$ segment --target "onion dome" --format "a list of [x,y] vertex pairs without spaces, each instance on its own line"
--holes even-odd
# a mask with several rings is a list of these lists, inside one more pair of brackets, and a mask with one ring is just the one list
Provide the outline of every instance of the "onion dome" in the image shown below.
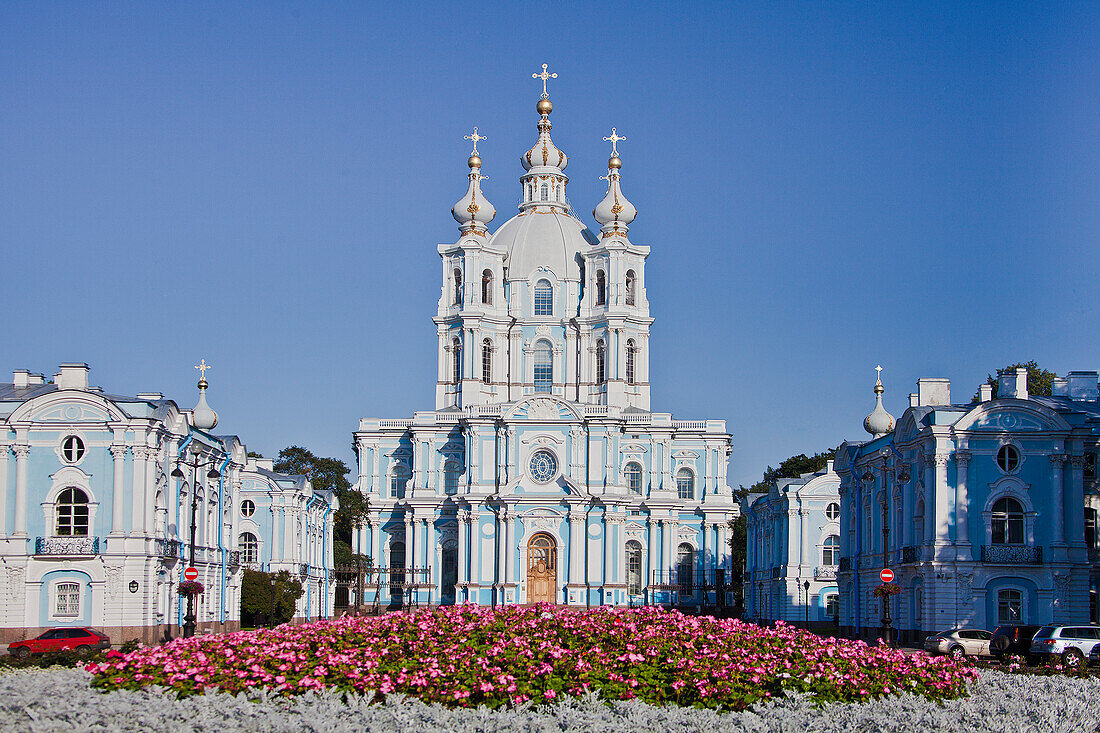
[[473,141],[473,149],[468,160],[470,170],[468,191],[452,208],[452,214],[460,226],[460,231],[464,234],[471,233],[485,236],[487,224],[495,217],[496,209],[484,196],[480,189],[480,180],[485,178],[480,171],[482,162],[477,150],[477,142],[486,138],[479,135],[476,125],[472,134],[464,138]]
[[209,386],[205,378],[205,371],[210,368],[203,359],[195,368],[200,369],[200,380],[197,385],[199,392],[199,399],[192,411],[192,423],[194,427],[206,431],[213,429],[218,421],[218,416],[209,406],[206,399],[206,390]]
[[548,167],[564,170],[568,163],[568,156],[554,145],[550,133],[552,125],[549,119],[549,115],[553,108],[552,102],[546,98],[542,98],[537,105],[537,110],[541,116],[538,126],[539,136],[534,146],[521,156],[521,163],[525,170],[529,171],[533,168]]
[[876,397],[876,408],[864,419],[864,428],[874,439],[892,432],[895,426],[895,420],[885,409],[882,403],[882,396],[884,392],[884,387],[881,381],[881,366],[877,366],[875,371],[879,373],[874,390]]
[[608,173],[605,177],[609,184],[606,195],[593,211],[593,216],[602,226],[601,231],[604,238],[618,234],[625,236],[629,225],[637,215],[636,207],[622,194],[620,187],[620,171],[622,163],[617,152],[617,142],[625,140],[625,136],[618,136],[616,129],[612,127],[612,135],[603,139],[612,143],[612,154],[608,161]]

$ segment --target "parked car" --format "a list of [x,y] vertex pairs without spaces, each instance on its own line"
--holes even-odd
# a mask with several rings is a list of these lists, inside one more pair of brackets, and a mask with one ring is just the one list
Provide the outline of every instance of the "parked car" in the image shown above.
[[1033,637],[1030,651],[1032,655],[1041,660],[1057,660],[1068,665],[1076,665],[1088,660],[1093,649],[1100,645],[1100,626],[1094,625],[1062,626],[1043,626]]
[[992,633],[981,629],[954,629],[926,637],[924,644],[924,650],[934,654],[947,654],[957,659],[967,656],[989,656]]
[[991,655],[1002,661],[1007,656],[1016,655],[1027,657],[1030,653],[1032,639],[1041,626],[1037,625],[1002,625],[995,628],[990,644]]
[[85,655],[97,650],[110,648],[111,644],[109,637],[102,633],[86,627],[64,627],[50,629],[33,639],[13,642],[8,647],[9,654],[21,659],[33,654],[67,651],[74,651],[79,654]]
[[1096,644],[1098,645],[1094,645],[1089,657],[1089,663],[1093,666],[1100,666],[1100,644]]

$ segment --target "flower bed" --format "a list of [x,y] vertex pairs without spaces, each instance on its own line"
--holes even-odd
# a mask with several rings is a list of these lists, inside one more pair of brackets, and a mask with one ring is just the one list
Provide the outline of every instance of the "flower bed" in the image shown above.
[[374,618],[348,618],[266,630],[176,640],[164,646],[144,648],[88,666],[94,686],[104,689],[135,689],[155,685],[166,686],[183,696],[211,689],[236,692],[260,686],[288,695],[326,688],[357,692],[400,693],[453,706],[502,706],[597,691],[605,699],[641,699],[650,703],[740,710],[786,691],[809,692],[819,701],[863,701],[906,691],[938,701],[966,695],[966,681],[977,677],[976,671],[963,663],[830,638],[824,639],[781,623],[773,630],[738,621],[686,616],[657,608],[573,610],[542,606],[499,609],[464,606],[391,614]]

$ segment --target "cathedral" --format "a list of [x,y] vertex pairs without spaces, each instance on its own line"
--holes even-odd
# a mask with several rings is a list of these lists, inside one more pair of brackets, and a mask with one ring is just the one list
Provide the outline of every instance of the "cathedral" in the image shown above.
[[649,312],[645,266],[650,247],[633,243],[627,234],[637,212],[620,188],[622,164],[616,145],[626,139],[612,129],[606,194],[592,212],[600,228],[596,233],[577,217],[568,199],[567,155],[552,140],[547,80],[556,76],[542,67],[536,143],[521,156],[519,212],[491,233],[496,210],[480,190],[482,160],[476,146],[484,138],[473,128],[467,191],[451,210],[460,227],[457,242],[438,245],[443,281],[435,319],[438,362],[435,409],[415,412],[411,419],[362,419],[353,439],[358,461],[357,488],[369,499],[370,513],[353,537],[354,551],[371,557],[388,575],[363,602],[496,605],[547,602],[572,605],[715,604],[720,600],[704,587],[730,562],[727,523],[739,514],[725,475],[732,443],[723,420],[674,420],[671,414],[651,411],[649,373]]

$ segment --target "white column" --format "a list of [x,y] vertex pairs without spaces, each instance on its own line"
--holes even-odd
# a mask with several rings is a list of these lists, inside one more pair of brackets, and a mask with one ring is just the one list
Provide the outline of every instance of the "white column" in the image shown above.
[[[968,494],[968,465],[971,455],[969,451],[963,450],[957,450],[955,455],[957,474],[955,500],[956,541],[956,559],[966,561],[972,560],[969,537],[968,514],[969,503]],[[901,533],[901,526],[896,530]]]
[[584,555],[584,521],[585,513],[578,509],[571,509],[568,515],[570,534],[569,564],[568,583],[572,585],[578,585],[583,583],[583,567],[582,562]]
[[[605,509],[603,517],[603,538],[604,554],[603,583],[605,587],[613,582],[614,556],[614,537],[613,539],[614,525],[613,518],[609,511]],[[606,602],[606,593],[601,599],[601,606]]]
[[8,464],[8,458],[11,447],[9,443],[0,443],[0,538],[7,536],[6,510],[8,498],[8,482],[7,478]]
[[15,445],[14,450],[16,457],[16,483],[14,528],[13,537],[27,537],[27,516],[28,464],[29,454],[31,449],[29,445]]
[[405,534],[405,566],[406,570],[410,570],[415,567],[415,561],[414,548],[416,528],[414,520],[411,514],[407,513],[404,518]]
[[1050,455],[1053,517],[1054,521],[1052,545],[1065,545],[1064,530],[1064,464],[1067,458],[1065,454],[1054,454]]
[[[658,569],[657,552],[657,546],[658,536],[656,522],[651,516],[647,520],[648,537],[647,542],[647,559],[648,565],[646,569],[646,575],[644,579],[644,585],[648,587],[654,583],[654,571]],[[649,593],[649,599],[652,603],[652,590]]]
[[[441,574],[439,571],[439,565],[436,560],[435,521],[434,523],[434,514],[424,520],[424,530],[423,534],[424,542],[426,567],[429,571],[429,576],[432,586],[438,591],[441,587]],[[430,595],[425,601],[430,603],[431,595]]]
[[671,478],[672,464],[672,448],[673,444],[671,440],[667,438],[661,441],[661,447],[662,479],[661,488],[667,491],[675,488]]
[[509,512],[506,518],[505,571],[506,583],[515,584],[514,560],[516,552],[516,538],[515,525],[516,519],[515,514]]
[[381,555],[380,531],[381,527],[381,523],[379,518],[372,516],[368,519],[371,533],[371,556],[374,562],[374,567],[380,567],[384,564]]
[[469,582],[468,559],[468,548],[467,544],[470,533],[470,519],[468,511],[460,511],[457,516],[457,558],[458,570],[457,574],[456,603],[465,600],[466,592],[464,586]]
[[124,526],[124,462],[127,449],[126,445],[111,445],[109,449],[113,458],[112,520],[111,535],[121,535],[125,533]]
[[718,543],[715,549],[716,559],[716,568],[721,568],[726,566],[726,562],[729,557],[728,532],[728,524],[726,521],[718,522]]
[[149,451],[144,446],[135,446],[132,451],[133,455],[131,525],[131,535],[144,536],[148,534],[145,523],[145,506],[151,498],[146,495],[149,489],[146,483],[146,470],[145,466]]
[[[145,463],[145,487],[147,498],[143,512],[143,524],[146,535],[153,535],[156,527],[156,485],[159,454],[157,448],[146,448],[147,459]],[[164,495],[165,507],[167,507],[170,494],[167,484],[164,488]],[[165,531],[166,538],[168,535],[166,526]]]

